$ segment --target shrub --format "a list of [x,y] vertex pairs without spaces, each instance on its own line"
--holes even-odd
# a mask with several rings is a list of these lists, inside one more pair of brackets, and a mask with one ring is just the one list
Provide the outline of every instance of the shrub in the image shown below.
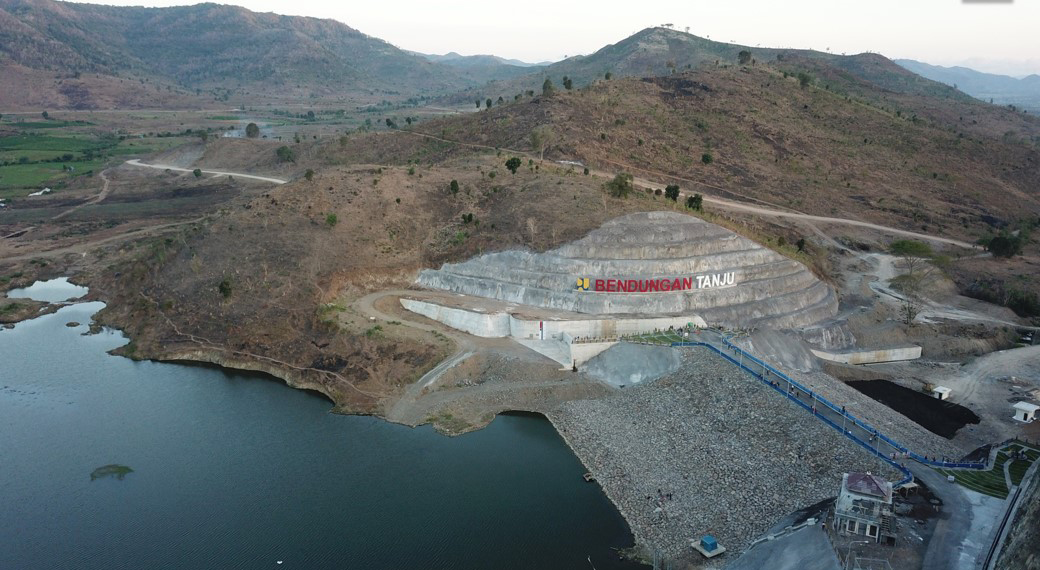
[[619,173],[610,181],[605,184],[605,186],[611,195],[618,198],[626,198],[633,189],[633,175],[626,173]]
[[335,213],[331,213],[326,216],[326,223],[330,228],[335,226],[338,222],[338,218]]
[[314,171],[312,169],[308,169],[305,173],[305,179],[309,181],[313,180],[314,175]]
[[284,145],[276,149],[276,155],[280,161],[285,162],[289,162],[296,163],[296,155],[293,149]]
[[193,173],[196,178],[200,178],[202,175],[202,170],[197,168],[193,170]]
[[713,156],[709,153],[703,153],[701,159],[703,164],[711,164],[713,161]]

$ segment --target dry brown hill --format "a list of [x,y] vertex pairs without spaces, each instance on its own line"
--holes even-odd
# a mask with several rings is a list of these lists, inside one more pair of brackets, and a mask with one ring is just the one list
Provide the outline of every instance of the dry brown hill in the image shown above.
[[[50,77],[63,80],[57,88],[45,80],[31,99],[0,98],[6,110],[20,103],[36,108],[45,103],[61,104],[67,90],[79,90],[81,94],[68,97],[68,108],[96,108],[110,104],[109,98],[91,96],[98,87],[84,78],[113,83],[115,78],[147,85],[148,90],[201,97],[200,101],[241,101],[287,97],[306,99],[351,95],[393,99],[439,94],[484,83],[495,70],[459,72],[457,68],[428,61],[333,20],[251,12],[243,8],[212,3],[164,8],[119,7],[40,0],[0,0],[0,64],[7,86],[25,74],[9,75],[8,68],[34,70],[37,80]],[[133,89],[126,89],[121,105],[135,108],[157,103],[151,99],[137,100]],[[157,102],[166,106],[182,101],[168,100]]]
[[[731,68],[711,67],[667,77],[600,81],[585,89],[519,101],[468,116],[423,123],[416,130],[447,139],[527,151],[535,150],[531,135],[540,129],[551,131],[543,150],[547,159],[574,161],[605,170],[624,171],[706,193],[763,202],[813,214],[858,218],[908,229],[976,239],[1001,223],[1040,214],[1040,122],[1034,116],[970,100],[944,99],[886,91],[832,67],[821,66],[805,85],[781,67],[751,65]],[[418,149],[403,158],[423,158]],[[377,153],[378,145],[356,152]]]

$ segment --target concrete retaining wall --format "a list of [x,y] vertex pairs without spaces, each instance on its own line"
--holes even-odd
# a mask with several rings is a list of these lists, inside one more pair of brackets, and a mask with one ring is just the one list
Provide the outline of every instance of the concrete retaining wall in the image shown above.
[[510,336],[510,315],[503,313],[483,313],[446,307],[433,303],[409,299],[401,299],[402,305],[408,310],[445,324],[454,328],[480,337],[495,338]]
[[921,346],[906,346],[900,347],[883,349],[841,352],[831,352],[812,349],[812,353],[819,358],[830,361],[846,364],[856,365],[911,360],[921,358]]

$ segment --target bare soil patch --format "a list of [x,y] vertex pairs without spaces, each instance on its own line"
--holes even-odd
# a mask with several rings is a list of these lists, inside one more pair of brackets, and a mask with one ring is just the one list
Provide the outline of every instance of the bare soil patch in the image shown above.
[[948,439],[953,439],[959,429],[969,424],[978,424],[980,420],[978,416],[968,408],[949,402],[936,399],[927,394],[904,387],[887,380],[872,380],[870,381],[853,381],[847,383],[862,393],[886,405],[932,432]]

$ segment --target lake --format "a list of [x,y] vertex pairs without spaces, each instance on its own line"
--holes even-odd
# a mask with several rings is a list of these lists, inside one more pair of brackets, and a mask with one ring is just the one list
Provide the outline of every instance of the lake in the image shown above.
[[632,544],[629,528],[597,485],[582,481],[583,467],[545,419],[526,415],[501,415],[486,429],[454,438],[443,437],[427,427],[412,429],[373,418],[334,415],[328,400],[261,375],[230,373],[210,367],[134,361],[105,353],[128,341],[116,330],[85,336],[91,317],[103,303],[73,304],[0,333],[0,569],[280,568],[505,569],[636,568],[618,560],[615,550]]

